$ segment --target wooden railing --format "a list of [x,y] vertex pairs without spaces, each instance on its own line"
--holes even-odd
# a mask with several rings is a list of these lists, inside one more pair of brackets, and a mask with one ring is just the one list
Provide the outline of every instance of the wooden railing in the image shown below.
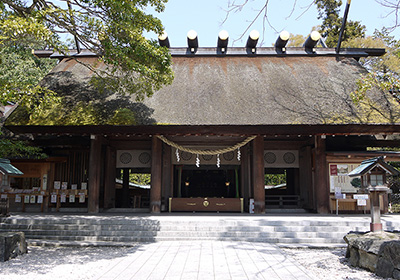
[[267,195],[265,200],[266,208],[299,208],[300,206],[300,196],[296,195]]

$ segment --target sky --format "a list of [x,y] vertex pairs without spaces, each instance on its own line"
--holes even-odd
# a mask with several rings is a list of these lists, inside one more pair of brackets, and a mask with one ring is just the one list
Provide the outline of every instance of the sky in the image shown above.
[[[269,0],[268,18],[270,23],[265,26],[264,38],[262,36],[263,24],[261,19],[255,22],[253,26],[246,30],[250,23],[255,17],[265,0],[249,0],[247,6],[237,13],[231,14],[225,22],[223,22],[226,16],[229,0],[169,0],[163,13],[155,15],[161,19],[170,40],[171,47],[185,47],[187,43],[187,32],[192,29],[198,33],[199,47],[216,47],[218,34],[222,29],[229,32],[229,46],[244,46],[251,30],[256,29],[261,33],[259,44],[263,38],[263,46],[269,47],[274,43],[280,31],[285,30],[293,34],[309,35],[313,27],[321,23],[317,18],[318,14],[315,5],[311,5],[310,9],[305,10],[313,0]],[[391,11],[384,8],[374,0],[352,0],[349,11],[348,20],[359,21],[367,27],[367,35],[372,35],[375,29],[379,30],[383,27],[391,27],[394,23],[394,16],[384,17]],[[400,39],[400,27],[391,33],[396,39]],[[343,17],[346,4],[345,0],[339,16]],[[148,38],[158,38],[153,34],[148,34]],[[233,42],[238,38],[244,33],[243,39]],[[237,0],[236,3],[242,3],[246,0]]]

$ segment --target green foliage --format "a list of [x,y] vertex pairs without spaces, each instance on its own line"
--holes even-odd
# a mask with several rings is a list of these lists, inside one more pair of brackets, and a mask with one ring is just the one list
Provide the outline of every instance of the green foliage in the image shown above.
[[[55,93],[45,88],[38,86],[39,81],[50,71],[56,63],[54,60],[46,59],[40,59],[34,56],[28,46],[11,41],[0,43],[0,101],[4,106],[9,102],[17,102],[22,106],[26,108],[26,112],[34,115],[42,112],[43,108],[51,104],[57,104],[60,100]],[[0,157],[7,158],[43,158],[45,157],[40,148],[30,146],[28,142],[10,138],[10,135],[0,135]],[[32,41],[28,44],[38,46],[40,43]],[[0,37],[4,36],[0,32]],[[5,24],[2,21],[0,25]]]
[[40,110],[41,103],[44,106],[55,101],[55,93],[38,86],[39,81],[53,68],[56,63],[54,60],[46,59],[40,59],[32,55],[31,50],[24,46],[19,44],[11,44],[1,45],[0,51],[0,101],[3,105],[10,101],[13,102],[19,102],[22,104],[29,104],[29,107],[35,110]]
[[383,73],[396,73],[396,74],[400,73],[400,40],[396,40],[394,37],[389,35],[389,31],[385,28],[379,31],[377,29],[372,36],[368,36],[364,38],[354,38],[343,44],[344,47],[367,48],[384,48],[386,52],[383,56],[377,57],[373,57],[361,58],[360,61],[366,68],[372,72]]
[[[18,111],[21,114],[7,121],[9,125],[23,123],[29,125],[102,125],[106,124],[115,125],[131,125],[136,124],[136,113],[127,108],[118,108],[108,114],[104,104],[92,102],[77,101],[73,106],[68,106],[63,97],[60,102],[49,104],[41,110],[34,114],[26,114],[28,109]],[[22,115],[29,115],[29,119],[24,120],[19,116]]]
[[290,34],[289,42],[287,43],[287,47],[301,47],[303,45],[307,38],[305,36],[297,34],[298,35]]
[[134,95],[140,100],[146,96],[150,96],[164,85],[172,83],[173,77],[170,54],[167,48],[158,46],[156,41],[147,39],[142,35],[146,32],[162,33],[163,27],[159,19],[144,12],[149,5],[157,12],[162,12],[165,8],[164,3],[168,0],[91,0],[69,1],[71,7],[67,8],[60,6],[60,1],[18,1],[0,0],[0,23],[0,45],[11,42],[17,42],[29,45],[36,41],[44,42],[44,45],[64,54],[68,54],[68,42],[64,42],[59,38],[59,33],[68,33],[73,35],[82,47],[96,53],[109,67],[104,70],[90,68],[96,72],[96,78],[102,81],[95,80],[94,85],[103,87],[103,89],[125,94]]
[[122,108],[115,111],[114,115],[108,122],[108,124],[115,125],[132,125],[136,124],[136,117],[134,113],[130,110],[126,108]]
[[147,173],[131,173],[129,177],[129,181],[136,184],[141,185],[150,185],[151,181],[151,174]]
[[380,57],[369,57],[361,59],[360,62],[371,72],[357,79],[357,89],[351,93],[351,97],[358,110],[364,112],[364,116],[368,116],[368,122],[381,123],[396,123],[400,122],[400,81],[398,73],[400,73],[400,41],[394,39],[384,27],[381,31],[375,30],[374,35],[363,38],[357,38],[350,40],[343,45],[347,47],[372,48],[385,48],[386,54]]
[[[316,0],[315,3],[317,6],[318,12],[319,14],[318,19],[322,19],[322,23],[318,30],[325,39],[325,42],[328,47],[336,47],[338,42],[341,27],[343,18],[339,16],[340,8],[342,4],[342,0]],[[341,42],[345,42],[353,38],[364,37],[366,28],[359,21],[355,21],[347,20],[347,21],[343,38]]]
[[46,158],[46,156],[41,150],[39,147],[35,147],[31,146],[25,141],[16,140],[5,138],[1,138],[0,141],[0,158],[32,158],[39,159]]
[[355,178],[350,181],[352,182],[350,182],[353,187],[360,188],[361,186],[361,179],[359,178]]
[[279,185],[285,183],[286,183],[286,173],[282,173],[284,174],[266,174],[264,175],[264,179],[265,185],[272,185],[274,186]]

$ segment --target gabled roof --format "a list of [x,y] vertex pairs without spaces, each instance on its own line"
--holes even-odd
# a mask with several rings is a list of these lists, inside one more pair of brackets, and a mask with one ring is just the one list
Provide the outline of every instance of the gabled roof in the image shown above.
[[379,167],[383,169],[388,173],[392,175],[396,175],[396,176],[400,175],[400,171],[399,171],[388,164],[384,161],[384,157],[380,156],[380,157],[373,158],[363,161],[360,166],[359,166],[353,170],[347,175],[351,177],[362,176],[363,176],[376,167]]
[[[354,59],[371,54],[380,55],[385,51],[373,50],[369,52],[365,49],[347,50],[339,55],[332,51],[326,50],[310,54],[294,49],[287,48],[287,54],[274,54],[274,48],[257,48],[257,54],[248,54],[240,48],[228,48],[229,53],[222,55],[210,49],[199,49],[194,55],[185,51],[173,50],[173,67],[175,78],[172,84],[163,88],[142,102],[136,102],[134,96],[119,96],[113,93],[100,94],[90,86],[89,82],[94,73],[82,64],[95,65],[99,68],[105,68],[104,64],[98,63],[95,56],[88,54],[78,56],[79,62],[71,58],[59,57],[62,61],[41,81],[43,85],[66,97],[64,107],[70,111],[79,102],[93,102],[102,114],[113,114],[117,108],[126,108],[136,113],[137,125],[279,125],[302,124],[333,124],[368,123],[368,113],[359,110],[352,101],[350,93],[356,89],[355,81],[368,72]],[[15,112],[6,124],[25,125],[28,120]],[[400,123],[400,111],[394,118],[390,123]],[[385,98],[376,102],[388,102]]]
[[23,175],[23,172],[22,172],[12,165],[8,159],[4,159],[0,158],[0,172],[4,175]]

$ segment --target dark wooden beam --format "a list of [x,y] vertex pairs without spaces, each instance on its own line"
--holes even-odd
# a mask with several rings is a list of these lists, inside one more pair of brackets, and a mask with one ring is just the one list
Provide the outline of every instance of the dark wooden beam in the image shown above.
[[253,180],[254,202],[254,212],[260,214],[265,213],[265,197],[264,174],[264,144],[263,137],[257,136],[253,141]]
[[7,128],[16,133],[30,133],[34,135],[64,135],[68,134],[75,135],[88,135],[92,134],[107,135],[114,135],[122,137],[127,134],[132,135],[152,135],[156,134],[169,135],[221,135],[244,136],[248,135],[283,136],[298,136],[321,135],[369,135],[382,134],[387,135],[396,133],[400,133],[400,125],[382,124],[318,124],[314,125],[298,124],[287,124],[285,125],[155,125],[123,126],[101,125],[95,126],[91,125],[85,126],[7,126]]
[[162,182],[162,142],[157,137],[153,136],[152,141],[152,155],[151,178],[150,201],[150,209],[151,213],[160,213],[161,209],[161,196],[162,188],[161,190]]
[[[191,52],[187,47],[170,47],[169,50],[172,56],[185,56],[189,57],[200,56],[257,56],[257,57],[262,56],[283,57],[290,56],[311,56],[310,54],[306,52],[304,47],[287,47],[284,53],[280,52],[274,47],[258,47],[255,53],[249,51],[249,48],[241,47],[232,47],[226,48],[225,52],[221,53],[221,48],[215,47],[197,47],[195,53]],[[371,56],[381,56],[385,54],[385,49],[381,48],[341,48],[340,54],[336,52],[335,48],[316,48],[315,52],[312,56],[324,56],[347,57],[353,57],[355,58]],[[99,54],[86,50],[82,50],[81,52],[71,49],[68,54],[63,54],[49,50],[34,50],[34,55],[38,57],[48,57],[60,59],[71,56],[78,57],[97,57]]]

